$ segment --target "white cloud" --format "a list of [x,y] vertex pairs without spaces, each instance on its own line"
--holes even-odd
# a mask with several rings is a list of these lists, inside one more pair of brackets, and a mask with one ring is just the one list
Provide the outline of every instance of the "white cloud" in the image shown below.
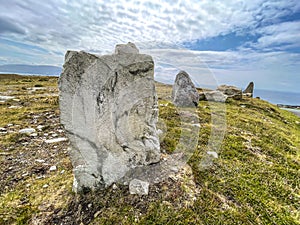
[[31,0],[25,1],[11,0],[3,2],[0,11],[2,16],[26,30],[26,35],[10,34],[10,36],[20,41],[25,41],[39,45],[51,50],[57,49],[64,50],[68,48],[89,50],[98,49],[102,52],[106,52],[112,49],[116,43],[129,41],[140,42],[169,42],[178,43],[216,36],[222,34],[254,27],[271,16],[275,18],[290,13],[281,9],[288,7],[293,10],[299,6],[298,0],[289,1],[281,0],[274,3],[261,0],[247,1],[238,0],[216,1],[205,0],[201,1],[195,0],[184,1],[178,0],[170,1],[148,0],[140,1],[134,0],[130,1],[124,0],[116,1],[112,0],[106,1],[99,0],[95,1],[90,0],[74,1],[39,1]]
[[300,21],[293,21],[291,22],[284,22],[267,26],[258,29],[257,28],[256,33],[262,36],[256,41],[258,42],[255,43],[250,43],[250,46],[260,49],[276,48],[277,49],[281,50],[294,47],[300,47]]

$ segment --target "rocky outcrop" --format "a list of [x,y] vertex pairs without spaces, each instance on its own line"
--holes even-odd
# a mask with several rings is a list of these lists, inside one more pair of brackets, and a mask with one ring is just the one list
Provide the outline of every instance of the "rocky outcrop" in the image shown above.
[[253,97],[254,85],[254,83],[252,82],[250,82],[247,87],[243,92],[243,95],[249,97]]
[[154,63],[151,56],[138,53],[138,50],[132,42],[125,45],[116,45],[115,54],[98,56],[83,52],[67,51],[62,74],[59,81],[60,99],[60,113],[61,122],[64,126],[71,144],[70,153],[74,169],[74,191],[80,191],[85,187],[93,189],[105,187],[117,181],[133,168],[157,163],[160,159],[160,153],[159,140],[156,128],[158,113],[157,100],[153,77],[154,69]]
[[228,98],[232,98],[236,100],[238,100],[242,99],[242,90],[234,86],[222,85],[220,85],[217,89],[217,91],[219,91],[226,95]]
[[194,107],[198,105],[199,100],[199,96],[198,92],[190,78],[188,74],[184,71],[180,71],[177,75],[173,86],[172,95],[173,102],[176,106],[187,107]]

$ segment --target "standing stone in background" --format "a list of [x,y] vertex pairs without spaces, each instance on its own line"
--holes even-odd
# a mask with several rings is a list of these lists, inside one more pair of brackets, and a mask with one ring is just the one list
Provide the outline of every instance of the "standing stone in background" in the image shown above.
[[253,97],[254,85],[254,83],[252,82],[250,82],[247,87],[243,92],[243,95],[250,97]]
[[151,56],[140,54],[133,42],[126,45],[116,45],[115,54],[98,56],[83,52],[70,51],[66,52],[64,67],[59,81],[60,99],[60,116],[71,144],[70,153],[74,171],[74,191],[80,191],[85,187],[90,189],[103,188],[122,178],[127,172],[136,167],[148,165],[159,162],[160,156],[159,140],[156,128],[158,116],[157,98],[154,83],[154,63]]
[[176,106],[187,107],[197,106],[199,101],[199,96],[198,92],[190,78],[188,74],[184,71],[180,71],[177,75],[173,86],[172,95],[173,102]]
[[217,89],[217,91],[219,91],[226,95],[228,98],[232,98],[236,100],[238,100],[242,99],[242,90],[234,86],[222,85],[220,85]]

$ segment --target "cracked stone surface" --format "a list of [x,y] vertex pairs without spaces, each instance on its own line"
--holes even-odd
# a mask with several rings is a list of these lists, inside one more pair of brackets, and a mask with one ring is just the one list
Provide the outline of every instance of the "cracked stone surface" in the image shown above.
[[74,191],[80,191],[85,187],[93,189],[106,187],[119,180],[130,170],[140,166],[148,165],[159,162],[160,156],[159,140],[156,128],[156,124],[158,116],[157,98],[154,83],[154,63],[151,56],[140,53],[132,42],[126,45],[117,45],[115,54],[98,56],[84,52],[68,51],[65,56],[65,61],[62,74],[59,81],[60,113],[61,122],[64,126],[71,143],[70,154],[74,170]]

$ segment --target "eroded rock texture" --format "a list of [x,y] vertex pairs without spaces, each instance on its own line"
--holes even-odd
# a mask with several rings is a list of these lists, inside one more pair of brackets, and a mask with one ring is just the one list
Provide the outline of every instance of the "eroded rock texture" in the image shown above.
[[198,105],[199,100],[199,96],[198,92],[188,74],[184,71],[180,71],[177,75],[173,86],[172,95],[173,102],[176,106],[187,107],[194,107]]
[[98,56],[83,52],[67,51],[65,58],[65,62],[59,82],[61,121],[65,128],[71,143],[70,154],[74,169],[74,191],[80,191],[84,186],[93,189],[107,186],[123,177],[125,173],[136,167],[157,163],[160,159],[159,140],[156,129],[156,124],[158,116],[157,100],[153,77],[154,69],[154,63],[151,56],[137,53],[139,52],[132,42],[125,45],[116,45],[115,54],[110,55]]

